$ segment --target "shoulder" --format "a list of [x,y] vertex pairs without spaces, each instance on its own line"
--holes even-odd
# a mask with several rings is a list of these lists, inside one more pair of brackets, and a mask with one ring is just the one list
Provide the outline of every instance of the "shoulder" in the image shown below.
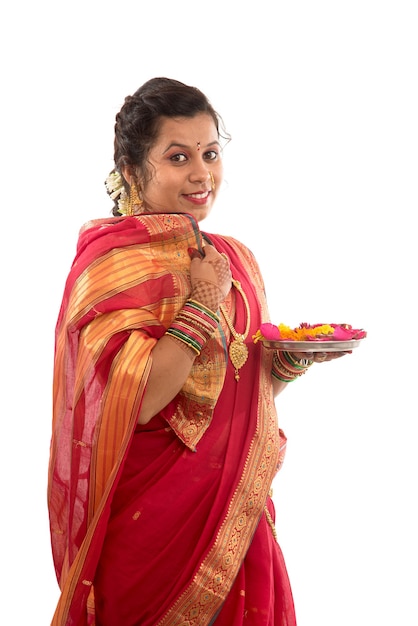
[[234,237],[221,235],[213,235],[208,235],[208,239],[214,244],[218,251],[226,253],[230,259],[231,263],[235,266],[241,267],[254,282],[264,289],[264,284],[259,265],[251,249],[242,242]]
[[245,260],[250,261],[252,265],[257,263],[255,257],[253,253],[249,247],[239,240],[235,238],[230,236],[210,235],[216,247],[221,248],[222,246],[222,251],[231,253],[233,252]]
[[223,248],[227,247],[233,250],[240,251],[252,255],[251,250],[242,242],[235,238],[231,236],[222,235],[216,234],[210,234],[204,233],[204,237],[209,241],[213,243],[216,247]]

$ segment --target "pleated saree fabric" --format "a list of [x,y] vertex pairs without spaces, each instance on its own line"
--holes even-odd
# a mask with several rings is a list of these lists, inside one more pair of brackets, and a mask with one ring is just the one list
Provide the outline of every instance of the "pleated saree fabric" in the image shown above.
[[[111,218],[90,223],[81,231],[75,258],[67,280],[56,329],[53,412],[48,498],[53,556],[61,594],[52,622],[52,626],[199,626],[295,626],[292,596],[283,557],[273,533],[274,508],[268,492],[284,457],[285,437],[278,427],[271,385],[271,352],[251,337],[268,316],[262,279],[254,257],[248,249],[233,238],[203,234],[191,215],[154,214],[135,217]],[[152,362],[152,349],[191,294],[189,246],[202,249],[206,238],[229,257],[234,279],[239,280],[249,302],[251,325],[246,341],[250,354],[237,382],[228,356],[229,330],[223,319],[195,362],[181,392],[145,426],[136,424]],[[248,313],[242,298],[234,288],[224,303],[238,333],[245,329]]]

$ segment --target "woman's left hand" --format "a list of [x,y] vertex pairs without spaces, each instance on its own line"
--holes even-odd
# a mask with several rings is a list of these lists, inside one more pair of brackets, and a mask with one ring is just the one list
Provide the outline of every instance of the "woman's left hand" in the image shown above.
[[353,353],[351,351],[337,352],[327,352],[291,352],[292,356],[297,360],[301,360],[305,359],[311,362],[317,363],[321,363],[339,358],[345,355]]

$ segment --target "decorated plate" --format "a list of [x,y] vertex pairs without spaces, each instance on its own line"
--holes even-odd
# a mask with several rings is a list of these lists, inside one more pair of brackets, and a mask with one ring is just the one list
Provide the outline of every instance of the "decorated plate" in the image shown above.
[[302,323],[298,328],[292,328],[283,324],[277,325],[269,323],[264,323],[252,338],[256,344],[259,340],[267,347],[285,351],[300,352],[337,352],[350,351],[359,346],[361,342],[368,334],[362,329],[356,329],[348,324],[312,324]]
[[294,341],[279,340],[277,341],[261,340],[265,347],[284,351],[301,352],[341,352],[350,351],[360,345],[361,340],[337,341],[316,340],[310,341]]

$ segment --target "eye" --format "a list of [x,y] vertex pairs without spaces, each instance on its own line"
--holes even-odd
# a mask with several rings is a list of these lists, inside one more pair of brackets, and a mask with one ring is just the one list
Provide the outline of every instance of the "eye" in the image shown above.
[[212,150],[205,152],[204,155],[205,160],[212,161],[216,160],[217,159],[219,155],[217,151],[215,150]]
[[179,163],[184,162],[187,160],[187,156],[183,153],[178,153],[171,156],[170,155],[170,160],[176,163]]

